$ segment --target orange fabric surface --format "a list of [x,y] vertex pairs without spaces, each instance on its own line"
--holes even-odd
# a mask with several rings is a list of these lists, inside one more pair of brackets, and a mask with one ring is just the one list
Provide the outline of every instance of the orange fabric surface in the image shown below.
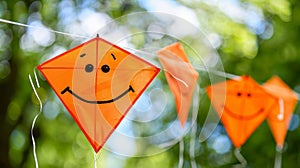
[[[238,79],[234,80],[230,80],[212,85],[207,88],[207,93],[210,98],[215,109],[219,115],[228,135],[236,148],[241,147],[249,137],[255,130],[264,120],[267,116],[270,109],[274,108],[277,102],[277,98],[267,92],[250,77],[248,76],[243,76]],[[215,90],[212,93],[212,87]]]
[[270,93],[278,98],[276,105],[274,108],[270,109],[269,116],[268,114],[267,120],[275,140],[278,146],[283,147],[289,124],[296,105],[297,103],[298,97],[279,77],[275,76],[274,76],[266,82],[263,86],[264,89]]
[[102,39],[97,37],[70,50],[38,66],[39,69],[79,126],[97,153],[100,150],[108,138],[119,124],[129,110],[160,70],[160,69],[130,53]]
[[189,62],[189,61],[185,53],[183,48],[180,43],[175,43],[168,46],[158,51],[158,57],[165,71],[166,78],[172,92],[175,98],[177,113],[182,127],[185,125],[188,115],[195,86],[198,78],[198,74]]

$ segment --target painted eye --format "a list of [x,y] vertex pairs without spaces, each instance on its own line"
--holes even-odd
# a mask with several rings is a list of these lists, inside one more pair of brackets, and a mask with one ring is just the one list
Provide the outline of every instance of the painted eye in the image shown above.
[[251,93],[248,93],[247,96],[250,97],[252,96]]
[[101,69],[104,73],[108,73],[110,71],[110,67],[107,65],[103,65],[101,68]]
[[87,72],[91,72],[95,69],[94,68],[92,64],[87,64],[85,67],[85,71]]
[[239,92],[238,91],[237,96],[241,96],[243,94]]

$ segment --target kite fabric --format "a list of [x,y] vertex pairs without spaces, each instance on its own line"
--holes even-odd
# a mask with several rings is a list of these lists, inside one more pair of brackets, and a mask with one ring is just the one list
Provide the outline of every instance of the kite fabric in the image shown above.
[[267,118],[268,123],[274,138],[279,148],[283,148],[284,143],[288,128],[290,121],[296,105],[297,104],[298,96],[277,76],[275,76],[270,79],[264,84],[263,83],[263,88],[268,92],[276,97],[277,97],[277,102],[275,106],[271,109]]
[[[242,76],[238,78],[215,84],[211,86],[207,87],[207,93],[215,109],[220,117],[225,129],[233,144],[236,148],[240,148],[260,124],[262,123],[269,113],[270,109],[274,108],[277,103],[277,98],[269,93],[254,81],[251,77],[247,76]],[[212,93],[212,87],[215,90]],[[226,92],[223,92],[225,88]]]
[[185,125],[190,107],[194,89],[197,83],[198,75],[197,71],[193,67],[190,63],[186,54],[185,53],[183,48],[181,44],[177,42],[166,47],[162,49],[157,52],[159,60],[161,63],[165,71],[165,75],[168,83],[173,94],[175,99],[177,112],[180,123],[182,127]]
[[126,114],[158,73],[160,69],[123,49],[103,39],[96,37],[66,52],[39,65],[38,68],[74,119],[94,149],[96,153],[102,148],[104,144],[122,120]]

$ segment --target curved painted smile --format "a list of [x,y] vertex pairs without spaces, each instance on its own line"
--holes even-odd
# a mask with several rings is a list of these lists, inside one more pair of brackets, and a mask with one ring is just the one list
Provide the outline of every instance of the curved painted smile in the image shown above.
[[241,119],[245,119],[247,120],[252,119],[256,116],[260,114],[260,113],[264,111],[264,108],[261,108],[256,112],[252,114],[245,116],[237,114],[233,112],[225,106],[224,105],[224,110],[226,110],[230,116],[232,116],[234,118]]
[[78,99],[84,102],[92,104],[102,104],[111,103],[115,101],[116,101],[124,96],[130,92],[134,92],[134,90],[131,85],[128,86],[130,87],[118,96],[112,99],[108,100],[103,100],[97,101],[87,100],[83,98],[77,94],[72,91],[68,85],[65,89],[64,88],[61,92],[61,94],[66,94],[64,93],[68,92]]

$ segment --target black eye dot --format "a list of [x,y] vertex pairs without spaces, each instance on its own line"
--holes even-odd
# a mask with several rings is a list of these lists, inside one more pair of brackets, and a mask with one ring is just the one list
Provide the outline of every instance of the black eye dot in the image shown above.
[[239,91],[237,94],[237,96],[241,96],[242,95]]
[[92,72],[94,68],[92,64],[87,64],[85,67],[85,71],[88,72]]
[[251,93],[248,93],[247,96],[250,97],[252,96]]
[[101,69],[104,73],[108,73],[110,71],[110,67],[107,65],[103,65],[101,68]]

